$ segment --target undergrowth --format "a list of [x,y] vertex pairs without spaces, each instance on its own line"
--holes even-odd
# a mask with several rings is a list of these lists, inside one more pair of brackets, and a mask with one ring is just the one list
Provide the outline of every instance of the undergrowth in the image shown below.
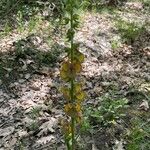
[[116,25],[117,29],[120,34],[122,38],[122,41],[130,44],[134,43],[135,40],[139,37],[141,33],[145,31],[145,27],[144,25],[142,26],[137,25],[135,22],[128,22],[121,19],[120,19],[116,21]]
[[89,106],[86,108],[85,109],[85,114],[84,112],[85,119],[82,125],[82,129],[84,130],[84,128],[93,127],[99,125],[99,127],[106,127],[116,123],[118,121],[125,116],[125,111],[128,106],[128,100],[123,98],[121,99],[113,99],[109,97],[100,97],[102,98],[97,98],[98,103],[96,107],[94,109],[93,106]]

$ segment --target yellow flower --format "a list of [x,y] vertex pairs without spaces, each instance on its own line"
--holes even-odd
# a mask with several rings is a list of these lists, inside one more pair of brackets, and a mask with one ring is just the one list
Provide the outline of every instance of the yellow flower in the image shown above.
[[81,63],[76,61],[72,61],[74,62],[72,63],[68,61],[64,62],[63,63],[60,71],[60,75],[63,80],[68,81],[76,76],[76,74],[80,72],[82,68],[81,65]]
[[77,93],[76,92],[76,97],[78,101],[82,102],[85,98],[86,96],[85,92],[81,91]]
[[75,52],[75,59],[81,63],[85,62],[84,61],[84,55],[80,52],[77,50]]
[[71,124],[67,119],[63,119],[61,121],[62,131],[67,137],[71,132]]
[[72,99],[71,98],[70,93],[70,89],[66,87],[62,87],[61,89],[61,93],[62,92],[64,97],[68,100]]
[[80,116],[81,112],[81,106],[78,102],[77,104],[68,103],[67,105],[66,103],[64,110],[65,108],[65,111],[68,116],[76,118],[76,117]]
[[75,96],[78,101],[81,102],[85,99],[86,95],[84,91],[82,91],[82,86],[79,82],[78,84],[75,84]]

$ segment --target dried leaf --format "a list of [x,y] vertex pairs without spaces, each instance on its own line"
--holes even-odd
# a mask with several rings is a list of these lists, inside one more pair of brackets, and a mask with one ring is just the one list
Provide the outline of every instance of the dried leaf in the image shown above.
[[53,132],[55,132],[54,128],[56,127],[57,123],[57,119],[56,119],[52,117],[51,120],[48,121],[42,124],[39,128],[41,130],[38,134],[39,137],[43,135],[43,134],[47,134],[47,132],[55,133]]
[[43,145],[48,143],[53,140],[55,140],[55,137],[51,135],[49,136],[43,137],[38,140],[37,140],[36,144],[42,144]]
[[13,133],[15,129],[14,127],[6,127],[8,128],[0,129],[0,136],[3,136],[4,137],[9,135]]
[[148,101],[144,100],[143,101],[140,105],[139,107],[142,111],[143,110],[147,111],[149,108],[149,106]]

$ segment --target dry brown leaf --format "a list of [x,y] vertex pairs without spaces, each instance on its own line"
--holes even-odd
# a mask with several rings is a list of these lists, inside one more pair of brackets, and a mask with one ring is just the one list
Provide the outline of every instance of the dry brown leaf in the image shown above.
[[42,124],[39,128],[41,130],[38,134],[39,137],[43,135],[44,133],[44,135],[48,133],[49,132],[54,133],[55,132],[54,128],[56,127],[57,123],[57,119],[56,119],[52,117],[50,120]]
[[144,101],[140,104],[139,109],[147,111],[149,108],[149,106],[148,101],[144,100],[142,100]]
[[51,135],[50,136],[42,137],[38,140],[37,140],[36,144],[45,144],[53,140],[55,140],[55,137]]
[[8,128],[0,129],[0,136],[3,136],[4,137],[9,135],[13,133],[15,129],[14,127],[6,127]]

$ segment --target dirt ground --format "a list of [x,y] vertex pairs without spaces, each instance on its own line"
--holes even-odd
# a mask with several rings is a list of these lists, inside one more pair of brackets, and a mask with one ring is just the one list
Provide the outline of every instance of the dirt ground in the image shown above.
[[[40,28],[30,35],[31,34],[25,32],[19,33],[12,31],[12,33],[0,39],[0,119],[0,150],[52,150],[56,149],[61,150],[65,149],[59,123],[59,119],[64,115],[63,108],[64,99],[59,90],[62,82],[59,76],[59,68],[63,58],[65,56],[64,49],[65,45],[61,34],[56,32],[57,30],[49,27],[49,22],[45,21],[40,24]],[[149,26],[142,32],[138,35],[134,41],[126,42],[121,42],[122,38],[116,26],[117,19],[120,18],[125,21],[134,22],[138,25],[144,24],[146,21],[147,25],[150,16],[149,13],[145,13],[142,4],[134,5],[129,3],[126,5],[119,9],[109,10],[84,12],[81,18],[82,24],[76,35],[76,40],[80,45],[80,49],[85,55],[85,60],[82,73],[80,77],[85,84],[84,88],[88,95],[84,105],[87,107],[89,103],[95,105],[96,101],[96,98],[114,91],[117,96],[128,98],[129,102],[128,123],[132,117],[140,115],[147,119],[148,123],[150,114],[148,105],[141,108],[140,107],[143,101],[150,102],[150,31]],[[93,150],[112,149],[112,144],[116,141],[121,141],[115,134],[115,138],[104,130],[103,129],[99,131],[95,131],[93,136],[87,135],[87,139],[85,138],[88,146]],[[119,40],[117,48],[112,48],[112,43]],[[121,144],[120,148],[115,150],[122,150],[126,149]],[[128,124],[126,128],[129,128],[130,124]],[[118,130],[117,126],[114,130]]]

